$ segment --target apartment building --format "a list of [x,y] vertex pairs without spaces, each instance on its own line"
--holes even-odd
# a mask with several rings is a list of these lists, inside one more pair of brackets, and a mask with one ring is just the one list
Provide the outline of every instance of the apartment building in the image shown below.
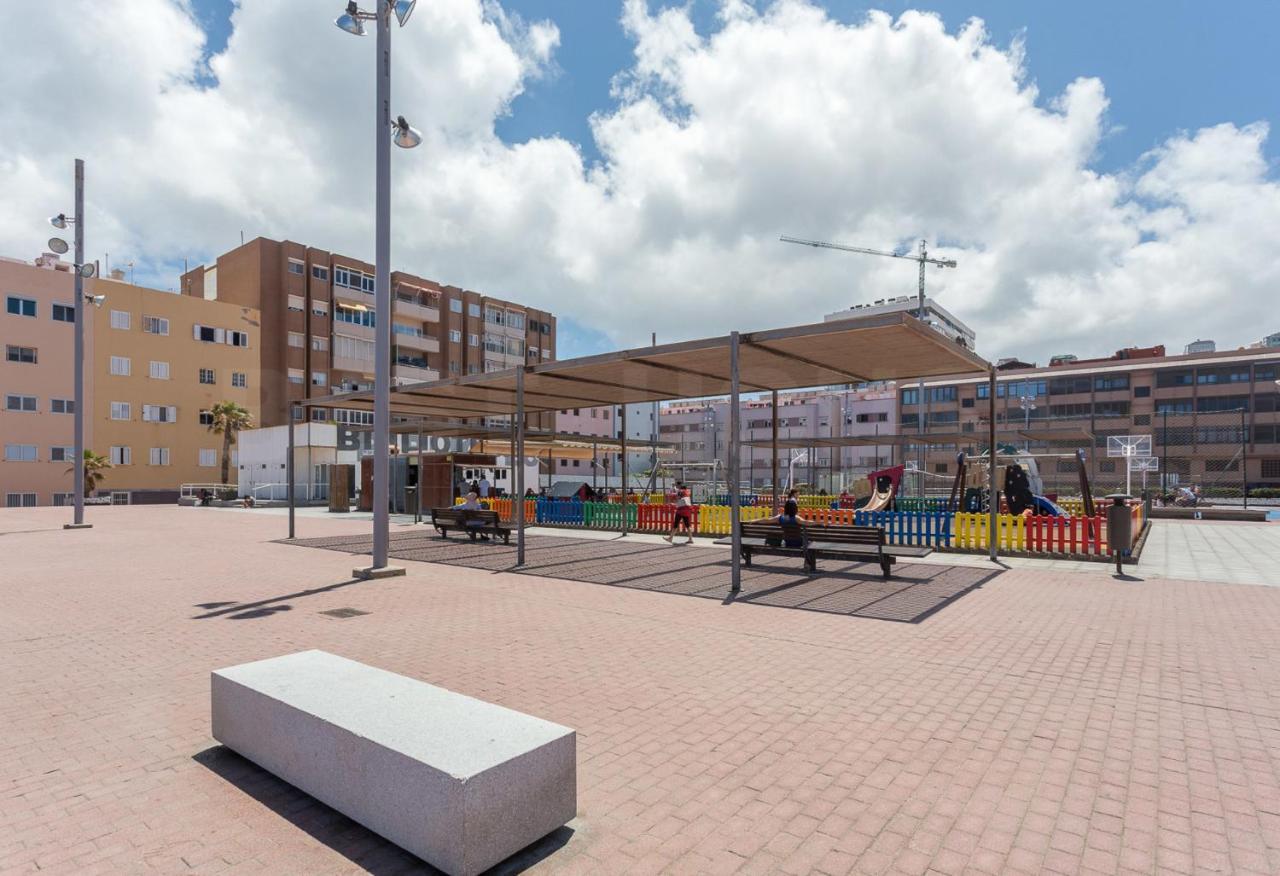
[[[1124,487],[1126,462],[1106,456],[1108,436],[1149,435],[1166,482],[1232,487],[1280,486],[1280,367],[1280,350],[1261,347],[1167,356],[1163,346],[1124,349],[1109,358],[1084,360],[1060,355],[1051,366],[1003,368],[998,375],[996,423],[1016,427],[1088,430],[1093,436],[1092,447],[1086,447],[1095,494]],[[914,385],[898,388],[899,416],[904,432],[914,431],[924,416],[927,431],[938,433],[975,433],[974,443],[958,449],[979,450],[986,425],[988,390],[986,376],[967,375],[927,381],[923,400]],[[1077,464],[1067,457],[1071,442],[1055,444],[1009,439],[1009,443],[1046,454],[1040,468],[1049,490],[1072,491]],[[935,476],[954,473],[956,445],[926,447],[926,471]],[[1153,474],[1148,484],[1159,485],[1160,474]]]
[[[73,477],[67,471],[74,461],[74,388],[73,384],[74,286],[71,265],[47,253],[34,262],[0,257],[0,295],[5,305],[0,314],[0,338],[5,354],[0,364],[0,436],[3,442],[3,455],[0,459],[0,490],[5,507],[33,507],[69,503]],[[93,332],[86,330],[85,343],[86,362],[94,358]],[[86,417],[85,430],[86,446],[94,446],[94,422]],[[85,397],[92,398],[95,375],[86,373]],[[96,315],[90,307],[86,312],[88,328],[94,324]],[[93,281],[87,281],[86,292],[93,290]]]
[[[616,409],[609,406],[592,408],[559,410],[555,416],[555,431],[566,435],[583,436],[584,442],[590,442],[592,438],[613,440],[615,436]],[[582,453],[571,456],[551,457],[550,474],[555,478],[580,478],[585,482],[603,482],[602,477],[616,474],[614,463],[610,458],[618,455],[600,451],[595,460],[581,458]],[[593,469],[593,462],[599,467]]]
[[[931,297],[925,296],[925,323],[948,337],[961,342],[969,349],[975,349],[976,335],[974,330]],[[904,295],[855,305],[848,309],[825,315],[823,321],[833,321],[857,317],[861,318],[891,313],[902,313],[915,314],[919,307],[918,295]]]
[[[219,256],[213,265],[196,267],[181,276],[182,295],[260,309],[263,339],[259,401],[265,426],[284,424],[290,403],[335,392],[370,389],[374,382],[374,329],[380,316],[374,309],[374,265],[351,257],[299,243],[258,238]],[[473,374],[556,358],[556,319],[551,313],[395,270],[392,274],[392,381],[407,383]],[[338,412],[338,419],[353,425],[368,425],[369,414]],[[317,409],[312,416],[320,421],[329,414]]]
[[[260,316],[256,309],[180,296],[111,279],[97,278],[85,281],[85,294],[106,296],[100,307],[85,307],[85,447],[111,460],[97,493],[119,502],[175,501],[182,483],[210,483],[220,480],[221,437],[210,433],[208,410],[219,401],[236,401],[258,418]],[[0,491],[8,508],[67,504],[71,499],[74,432],[74,282],[70,264],[48,253],[33,262],[0,258],[0,294],[6,304],[0,322],[6,356],[0,364],[0,433],[5,447],[0,466]]]
[[[86,360],[96,391],[90,396],[95,452],[109,457],[112,464],[100,487],[117,501],[162,503],[176,501],[181,483],[221,483],[222,437],[210,431],[212,407],[227,400],[246,408],[258,424],[261,344],[260,315],[255,308],[182,296],[103,278],[95,283],[95,293],[107,296],[93,323],[95,357]],[[236,483],[236,450],[233,444],[229,482]]]
[[[877,434],[892,434],[896,429],[896,392],[890,387],[855,388],[779,393],[778,432],[779,439],[854,437],[874,439]],[[690,481],[721,479],[727,464],[730,429],[729,399],[717,398],[667,404],[661,412],[660,438],[677,448],[668,460],[692,465],[685,472]],[[780,448],[778,456],[779,478],[785,484],[789,478],[836,492],[851,480],[894,461],[894,446],[870,444],[844,447]],[[757,396],[740,401],[740,438],[744,441],[769,441],[773,430],[773,414],[770,396]],[[764,487],[772,482],[771,447],[743,445],[742,461],[752,487]],[[712,472],[708,464],[719,461],[719,472]]]

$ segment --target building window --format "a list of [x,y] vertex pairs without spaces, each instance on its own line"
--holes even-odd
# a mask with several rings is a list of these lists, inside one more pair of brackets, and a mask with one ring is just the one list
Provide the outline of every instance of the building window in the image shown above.
[[199,371],[199,383],[204,384],[212,385],[216,383],[216,377],[214,369],[200,368]]
[[153,466],[168,466],[170,463],[170,448],[154,447],[149,450],[149,464]]
[[450,373],[459,373],[459,366],[457,361],[451,360],[449,363],[449,369]]
[[312,371],[311,381],[313,386],[323,387],[327,385],[327,374],[323,371]]
[[364,411],[345,409],[336,409],[334,412],[334,420],[339,423],[351,425],[373,426],[373,415],[371,411]]
[[469,344],[471,347],[475,347],[479,346],[479,335],[473,333],[469,335]]
[[338,303],[335,309],[333,319],[337,321],[372,328],[376,326],[376,315],[374,311],[362,307],[358,308]]
[[116,376],[129,376],[131,373],[131,361],[129,357],[115,356],[111,356],[109,363],[109,374]]
[[12,492],[6,494],[6,508],[37,507],[37,494],[33,492]]
[[1130,385],[1129,375],[1125,374],[1118,375],[1104,375],[1096,377],[1094,381],[1094,389],[1097,391],[1104,391],[1127,390]]
[[327,302],[321,301],[312,301],[312,312],[314,316],[324,318],[328,316],[329,311]]
[[213,424],[213,413],[209,410],[202,410],[199,412],[198,421],[201,426],[208,426]]
[[1158,371],[1156,377],[1156,387],[1160,388],[1189,386],[1193,385],[1194,381],[1192,371]]
[[247,375],[242,372],[232,372],[231,383],[232,387],[243,388],[247,387]]
[[74,446],[50,446],[50,461],[57,462],[70,462],[74,460]]
[[303,263],[289,258],[288,265],[288,273],[301,276],[305,271]]
[[1280,459],[1264,459],[1260,462],[1262,467],[1261,476],[1265,478],[1280,478]]
[[142,319],[142,328],[143,332],[152,334],[165,336],[169,335],[169,320],[165,318],[149,316],[144,315]]
[[64,399],[54,398],[50,400],[50,412],[56,414],[74,414],[75,410],[75,403],[73,399]]
[[6,313],[13,315],[35,318],[36,314],[36,300],[10,294],[6,299]]
[[916,405],[919,401],[919,393],[918,389],[906,389],[901,392],[901,404],[905,406],[908,405]]
[[311,269],[311,274],[314,280],[327,281],[328,277],[328,269],[325,267],[313,265]]
[[9,345],[6,345],[6,361],[28,364],[37,364],[37,350],[33,348]]
[[33,462],[38,460],[36,445],[32,444],[7,444],[5,447],[5,461],[14,462]]
[[248,333],[239,331],[227,331],[226,344],[239,347],[249,347]]
[[75,311],[72,305],[56,303],[52,305],[52,320],[70,323],[74,323],[75,319]]
[[132,465],[131,448],[127,446],[112,446],[109,451],[110,461],[113,465]]
[[131,328],[131,313],[125,311],[111,310],[110,315],[110,327],[113,329],[127,330]]
[[289,311],[296,312],[303,312],[305,308],[305,299],[301,296],[291,294],[287,296],[287,307]]
[[454,298],[456,299],[450,299],[449,306],[450,311],[456,313],[462,313],[462,300]]
[[291,369],[288,370],[288,382],[296,384],[301,384],[304,382],[305,378],[304,372],[300,369]]
[[131,403],[125,402],[112,401],[110,404],[110,411],[111,419],[124,421],[131,420]]
[[325,422],[328,418],[328,410],[321,408],[313,408],[311,411],[311,420],[317,422]]
[[153,361],[149,362],[149,377],[155,379],[168,380],[170,377],[170,372],[169,363],[165,361]]
[[468,304],[468,315],[473,318],[479,318],[481,315],[481,309],[479,305],[475,303]]
[[200,449],[198,455],[198,465],[202,467],[213,467],[217,465],[217,453],[215,449]]
[[56,507],[62,507],[74,505],[73,494],[69,492],[56,492],[52,494],[52,505]]
[[1133,388],[1134,397],[1141,398],[1150,397],[1151,391],[1151,386],[1138,386]]
[[288,346],[298,348],[305,348],[305,337],[303,333],[289,331],[288,333],[287,340]]
[[10,394],[5,396],[5,410],[13,412],[37,412],[37,401],[35,396]]
[[311,342],[312,351],[321,352],[329,351],[329,342],[327,338],[313,336]]
[[449,338],[450,342],[458,343],[461,342],[462,337],[462,333],[458,330],[454,330],[450,329],[449,332]]
[[163,423],[176,421],[176,406],[152,405],[148,405],[144,404],[142,408],[142,420],[145,422],[158,422]]

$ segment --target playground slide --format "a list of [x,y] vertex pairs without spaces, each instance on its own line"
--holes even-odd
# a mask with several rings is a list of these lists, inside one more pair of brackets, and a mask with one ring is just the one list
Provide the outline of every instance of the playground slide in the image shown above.
[[866,503],[858,510],[869,511],[878,511],[887,509],[892,503],[896,490],[896,485],[891,484],[887,490],[876,490],[868,499]]
[[1067,517],[1067,512],[1046,497],[1039,495],[1032,495],[1031,509],[1035,515],[1043,516]]

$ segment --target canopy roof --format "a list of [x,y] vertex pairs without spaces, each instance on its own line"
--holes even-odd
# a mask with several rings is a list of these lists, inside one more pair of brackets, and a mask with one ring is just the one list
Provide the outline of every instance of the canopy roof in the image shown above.
[[[792,449],[853,447],[858,446],[881,446],[970,444],[987,440],[987,432],[983,430],[964,433],[940,433],[934,432],[873,435],[779,438],[776,447]],[[1093,443],[1093,433],[1083,429],[1012,429],[1002,428],[997,431],[997,439],[1016,437],[1024,440],[1058,442],[1080,442]],[[770,438],[741,441],[744,446],[768,447],[774,444]]]
[[[741,334],[739,353],[740,390],[745,393],[803,388],[830,384],[928,377],[988,370],[990,363],[905,313],[893,313]],[[528,413],[722,395],[730,393],[729,335],[524,366],[524,411]],[[393,387],[390,406],[393,415],[459,418],[509,415],[516,410],[517,376],[519,368]],[[360,391],[305,400],[303,406],[372,410],[373,391]]]

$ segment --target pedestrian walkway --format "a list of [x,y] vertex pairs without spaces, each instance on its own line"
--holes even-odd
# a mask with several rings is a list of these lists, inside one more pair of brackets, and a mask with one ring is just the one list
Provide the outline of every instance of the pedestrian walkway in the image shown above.
[[1280,586],[1280,523],[1257,523],[1155,520],[1135,574],[1152,577]]

